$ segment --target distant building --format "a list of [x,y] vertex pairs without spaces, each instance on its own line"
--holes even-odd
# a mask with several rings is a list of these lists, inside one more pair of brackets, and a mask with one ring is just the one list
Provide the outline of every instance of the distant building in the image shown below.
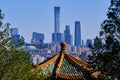
[[81,46],[81,30],[80,25],[80,21],[75,21],[75,36],[74,45],[77,46]]
[[52,33],[52,42],[57,44],[61,42],[62,40],[63,42],[63,35],[64,34],[60,33],[60,7],[54,7],[54,33]]
[[59,44],[60,43],[64,40],[63,38],[63,34],[61,33],[53,33],[52,36],[52,42],[55,43]]
[[11,28],[11,35],[18,35],[18,28]]
[[[24,50],[28,55],[29,53],[30,58],[30,62],[31,60],[34,64],[39,63],[41,62],[41,58],[44,57],[46,59],[51,58],[49,57],[56,55],[54,54],[53,54],[51,49],[47,48],[45,48],[39,49],[34,46],[28,45],[24,45],[23,47],[22,45],[22,50]],[[43,60],[42,59],[42,61],[43,61]]]
[[18,33],[18,28],[11,28],[11,33],[12,43],[17,46],[18,44],[19,46],[20,35]]
[[39,46],[36,46],[36,48],[41,49],[50,49],[51,45],[51,43],[42,43],[44,44],[39,44]]
[[73,35],[71,33],[71,45],[73,45]]
[[44,43],[44,34],[35,32],[33,32],[31,42],[33,44],[40,44]]
[[81,46],[84,47],[84,40],[82,40],[82,42]]
[[20,41],[20,35],[12,35],[12,40],[18,41],[19,39]]
[[60,7],[54,7],[54,32],[56,33],[60,33]]
[[64,33],[64,40],[67,44],[71,45],[72,43],[72,35],[70,33],[70,26],[68,25],[66,25]]

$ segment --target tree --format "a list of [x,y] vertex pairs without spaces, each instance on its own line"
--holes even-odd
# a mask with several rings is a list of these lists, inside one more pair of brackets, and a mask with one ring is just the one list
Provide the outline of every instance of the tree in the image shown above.
[[101,28],[102,30],[100,32],[100,37],[101,35],[104,39],[106,44],[107,49],[112,50],[110,49],[118,50],[120,47],[120,0],[111,0],[111,4],[108,9],[109,9],[107,14],[108,18],[109,19],[104,20],[102,24],[101,23]]
[[94,40],[94,48],[99,50],[100,49],[103,47],[102,39],[96,36],[96,38]]
[[[25,52],[20,49],[19,50],[20,46],[17,46],[13,45],[11,38],[10,33],[11,32],[9,27],[10,25],[11,24],[7,23],[4,25],[3,26],[2,19],[4,18],[4,14],[3,16],[1,9],[0,12],[0,80],[29,80],[33,77],[34,77],[30,72],[30,71],[32,68],[32,67],[29,56]],[[23,43],[23,39],[22,37],[22,42],[20,39],[20,43]]]
[[[119,68],[120,64],[120,0],[111,0],[111,4],[108,9],[108,14],[107,12],[108,19],[104,20],[102,24],[101,25],[101,30],[99,34],[100,34],[100,38],[105,42],[104,44],[106,48],[106,50],[103,49],[102,51],[98,50],[94,49],[96,50],[92,50],[92,54],[94,55],[92,55],[93,59],[90,57],[93,61],[91,61],[97,65],[97,69],[95,70],[99,70],[104,73],[105,73],[106,77],[104,78],[110,78],[110,76],[112,80],[113,79],[117,78],[119,80],[120,78],[120,66]],[[95,44],[99,41],[96,41],[99,39],[94,39],[96,40],[94,44]],[[97,46],[94,47],[97,48]],[[94,56],[96,57],[93,57]]]
[[104,63],[104,67],[106,67],[106,69],[104,69],[108,72],[108,76],[113,76],[111,77],[120,79],[120,67],[119,69],[120,63],[120,54],[119,56],[120,52],[120,0],[111,0],[111,4],[108,9],[109,9],[107,14],[108,18],[109,19],[104,20],[102,24],[101,25],[102,31],[100,31],[100,36],[103,37],[103,38],[105,42],[106,47],[109,52],[108,53],[104,55],[104,61],[103,59]]

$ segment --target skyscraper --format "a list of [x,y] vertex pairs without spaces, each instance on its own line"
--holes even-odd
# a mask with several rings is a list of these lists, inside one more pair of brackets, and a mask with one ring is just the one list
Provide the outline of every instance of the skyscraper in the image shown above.
[[60,26],[60,7],[54,7],[54,33],[60,33],[60,28],[59,30]]
[[63,41],[63,35],[64,34],[60,33],[60,7],[54,7],[54,33],[52,33],[52,42],[58,44],[56,43],[61,43],[59,42]]
[[70,33],[70,26],[68,25],[66,25],[64,33],[64,39],[66,43],[71,45],[72,43],[72,35]]
[[74,45],[78,47],[79,46],[81,46],[81,30],[80,25],[80,21],[75,21],[75,36]]

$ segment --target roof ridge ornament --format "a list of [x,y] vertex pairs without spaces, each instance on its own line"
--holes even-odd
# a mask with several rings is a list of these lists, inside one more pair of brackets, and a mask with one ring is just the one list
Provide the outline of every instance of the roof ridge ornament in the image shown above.
[[61,52],[66,52],[67,45],[66,42],[61,42],[60,44],[61,48]]

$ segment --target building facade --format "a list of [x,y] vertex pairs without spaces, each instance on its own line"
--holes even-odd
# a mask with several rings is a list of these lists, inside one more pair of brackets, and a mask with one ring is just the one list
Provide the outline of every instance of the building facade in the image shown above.
[[81,30],[80,21],[75,21],[75,34],[74,45],[78,47],[79,46],[81,46]]
[[57,44],[63,41],[63,35],[64,34],[60,33],[60,7],[56,7],[55,5],[54,10],[54,33],[52,33],[52,42]]
[[14,35],[18,35],[18,28],[11,28],[11,34]]
[[52,42],[55,43],[59,44],[59,43],[63,41],[63,34],[61,33],[52,33]]
[[59,33],[60,31],[60,7],[54,7],[54,31],[55,33]]
[[66,25],[64,33],[64,40],[67,44],[71,45],[72,43],[72,35],[70,33],[70,26],[68,25]]
[[11,33],[12,43],[16,46],[18,46],[20,41],[20,35],[18,33],[18,28],[11,28]]
[[35,32],[33,32],[31,42],[33,44],[40,44],[44,43],[44,34]]

